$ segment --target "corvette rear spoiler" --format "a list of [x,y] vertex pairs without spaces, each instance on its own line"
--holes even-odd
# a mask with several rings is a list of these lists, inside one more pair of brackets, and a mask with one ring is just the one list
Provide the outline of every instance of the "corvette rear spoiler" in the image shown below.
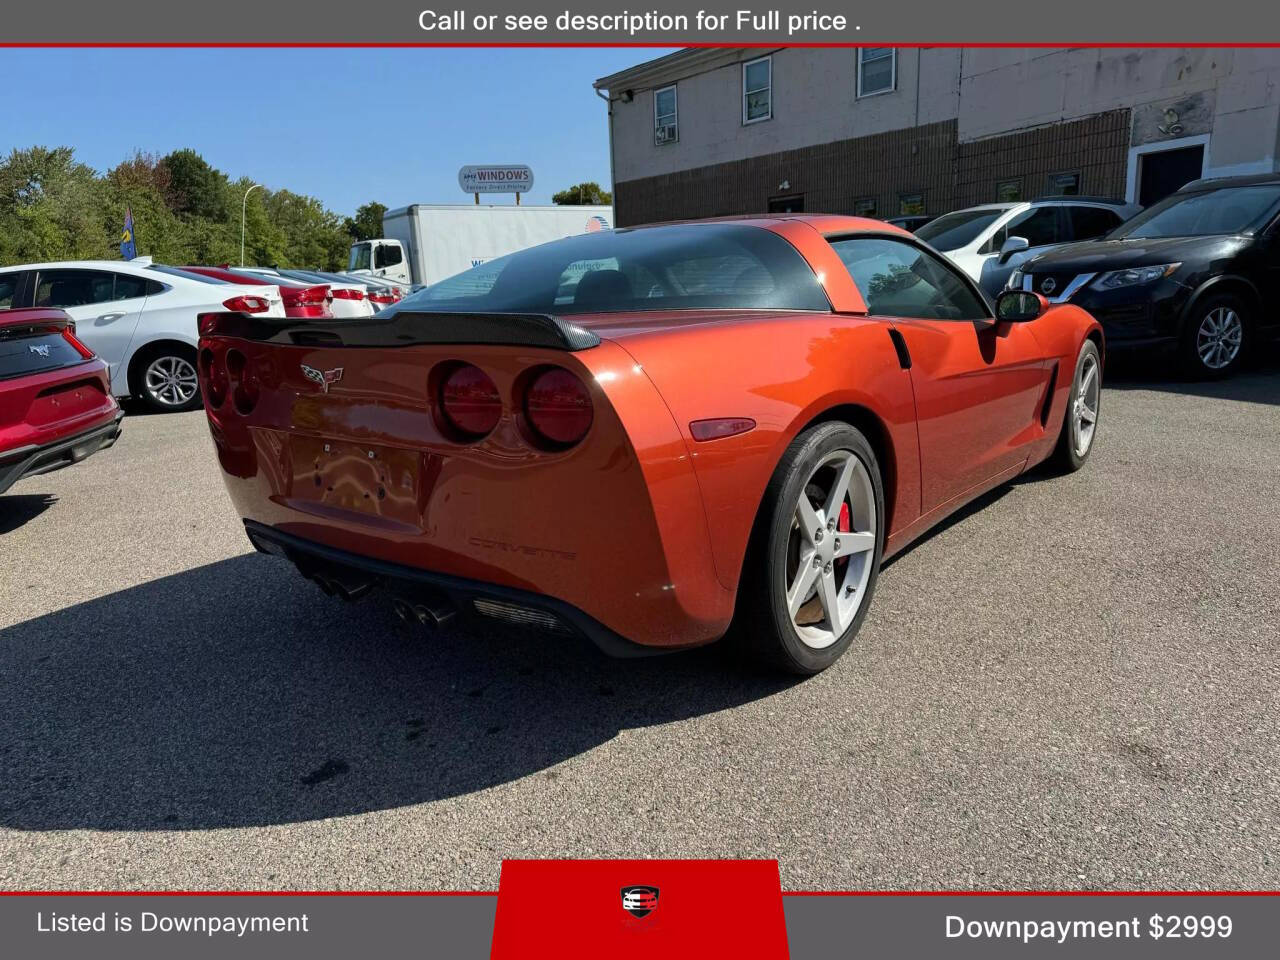
[[223,336],[266,343],[314,347],[379,348],[433,344],[529,346],[570,351],[587,349],[599,345],[600,339],[588,330],[555,316],[543,314],[430,312],[407,310],[389,310],[371,317],[348,320],[300,321],[293,319],[269,319],[238,312],[206,313],[197,318],[201,336]]

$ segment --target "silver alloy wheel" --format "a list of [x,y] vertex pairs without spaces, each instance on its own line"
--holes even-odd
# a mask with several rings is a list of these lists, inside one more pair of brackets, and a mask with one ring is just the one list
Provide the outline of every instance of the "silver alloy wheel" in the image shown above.
[[195,397],[198,387],[197,375],[194,366],[182,357],[170,355],[163,355],[152,361],[146,369],[144,376],[144,383],[148,396],[157,403],[166,407],[180,407],[188,403]]
[[[791,620],[801,641],[810,648],[823,649],[835,643],[851,625],[865,597],[874,559],[877,536],[875,497],[869,473],[860,458],[850,450],[837,450],[828,455],[814,470],[802,488],[795,507],[785,569],[785,597]],[[851,531],[838,530],[841,506],[848,505]]]
[[1089,354],[1085,359],[1073,389],[1071,401],[1071,438],[1072,446],[1077,457],[1082,458],[1088,453],[1095,433],[1098,415],[1100,392],[1100,381],[1098,361],[1094,354]]
[[1228,306],[1219,306],[1209,312],[1202,321],[1197,333],[1197,352],[1202,362],[1208,369],[1215,370],[1223,369],[1234,361],[1240,350],[1243,337],[1243,324],[1239,315]]

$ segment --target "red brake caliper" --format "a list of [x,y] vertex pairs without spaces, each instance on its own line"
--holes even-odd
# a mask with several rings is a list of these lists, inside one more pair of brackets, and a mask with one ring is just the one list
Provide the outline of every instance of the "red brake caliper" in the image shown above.
[[[850,511],[848,501],[841,503],[837,524],[837,532],[848,532],[852,531]],[[842,572],[849,559],[846,557],[834,561]]]

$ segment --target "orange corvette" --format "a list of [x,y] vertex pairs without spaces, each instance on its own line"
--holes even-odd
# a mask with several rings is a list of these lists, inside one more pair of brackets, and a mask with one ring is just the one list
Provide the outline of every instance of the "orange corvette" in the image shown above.
[[234,312],[202,315],[199,369],[210,427],[232,499],[258,549],[285,556],[326,591],[351,599],[382,588],[402,616],[428,623],[477,616],[589,638],[620,656],[694,646],[730,633],[775,665],[804,674],[822,670],[848,649],[871,602],[881,561],[968,501],[1048,458],[1070,471],[1086,461],[1098,425],[1103,333],[1087,312],[1021,292],[1005,293],[994,311],[970,279],[911,234],[877,221],[837,216],[793,216],[667,224],[570,237],[481,264],[361,321],[264,319]]

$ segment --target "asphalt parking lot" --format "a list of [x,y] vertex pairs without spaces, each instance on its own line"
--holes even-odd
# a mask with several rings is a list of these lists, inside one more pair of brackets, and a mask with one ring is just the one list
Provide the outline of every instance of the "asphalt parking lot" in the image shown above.
[[280,560],[252,554],[223,489],[202,414],[129,417],[121,443],[76,468],[22,482],[0,501],[0,886],[10,889],[496,889],[502,857],[777,857],[786,889],[1276,889],[1280,874],[1280,350],[1253,371],[1226,384],[1168,384],[1141,370],[1119,373],[1104,394],[1100,437],[1088,467],[1064,479],[1037,473],[993,493],[886,567],[858,645],[827,674],[799,683],[739,669],[714,649],[648,661],[617,661],[537,635],[457,633],[439,639],[401,624],[381,601],[348,605],[325,596]]

